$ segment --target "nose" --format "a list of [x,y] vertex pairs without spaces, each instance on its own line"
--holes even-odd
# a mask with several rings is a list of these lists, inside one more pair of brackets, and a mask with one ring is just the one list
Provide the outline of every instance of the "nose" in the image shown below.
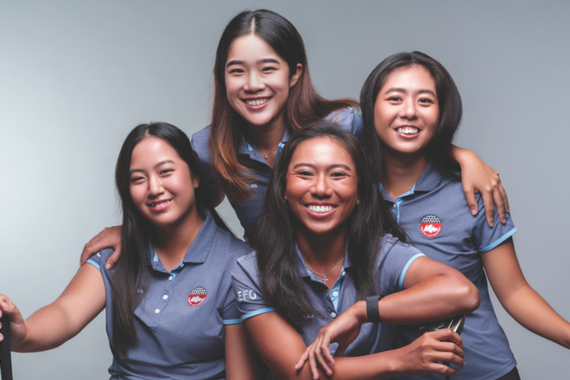
[[415,100],[409,99],[405,99],[402,105],[402,108],[400,112],[400,117],[410,120],[411,119],[415,119],[417,116],[417,106]]
[[164,191],[164,190],[161,179],[158,176],[154,175],[149,178],[148,192],[151,197],[155,197],[161,195]]
[[264,83],[259,73],[255,72],[250,72],[247,78],[246,85],[245,83],[244,90],[250,92],[255,92],[263,90],[265,87]]
[[316,176],[312,187],[311,188],[311,192],[315,197],[320,198],[329,198],[332,194],[332,188],[330,187],[329,180],[327,175],[323,173]]

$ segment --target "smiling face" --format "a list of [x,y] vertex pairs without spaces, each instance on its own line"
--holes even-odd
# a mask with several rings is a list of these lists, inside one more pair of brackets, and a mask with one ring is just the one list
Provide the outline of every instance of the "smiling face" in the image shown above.
[[358,197],[358,186],[357,171],[353,159],[348,151],[337,140],[327,137],[318,137],[300,143],[292,155],[287,171],[285,197],[291,210],[298,222],[297,234],[318,234],[339,233],[345,230],[347,221],[357,203]]
[[225,82],[228,100],[231,106],[246,122],[248,127],[273,127],[284,128],[283,118],[290,88],[295,85],[302,72],[302,66],[298,64],[296,73],[290,73],[289,68],[286,61],[276,53],[272,47],[262,39],[252,33],[235,39],[231,45],[228,54],[225,67]]
[[155,136],[151,136],[144,139],[137,144],[132,152],[130,168],[130,195],[135,206],[140,213],[155,226],[159,228],[166,228],[178,226],[197,217],[197,212],[194,195],[194,189],[198,187],[198,178],[191,175],[188,165],[178,154],[174,148],[162,139]]
[[388,75],[385,82],[380,90],[374,106],[374,121],[377,134],[385,147],[388,155],[392,153],[404,154],[418,154],[425,155],[425,149],[436,133],[439,120],[439,107],[435,83],[430,73],[425,67],[418,65],[413,65],[396,69]]

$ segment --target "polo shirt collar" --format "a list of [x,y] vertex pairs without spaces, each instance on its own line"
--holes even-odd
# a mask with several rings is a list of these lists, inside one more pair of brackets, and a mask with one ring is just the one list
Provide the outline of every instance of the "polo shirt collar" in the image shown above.
[[[410,195],[416,192],[429,192],[437,188],[441,183],[444,178],[444,175],[435,169],[430,161],[422,174],[416,183],[412,188],[406,195]],[[384,192],[384,188],[381,182],[380,185],[380,190]]]
[[[208,210],[205,210],[206,218],[194,240],[183,258],[182,263],[201,264],[205,262],[210,252],[215,240],[218,229],[214,219]],[[149,258],[152,264],[155,259],[156,254],[151,242],[149,242]]]
[[[242,140],[239,147],[238,146],[237,154],[249,155],[250,157],[255,149],[250,143],[249,143],[243,134],[242,139]],[[284,145],[289,139],[290,135],[287,128],[285,130],[280,144]],[[278,153],[283,148],[281,147],[282,148],[278,148]]]
[[[309,278],[313,276],[318,279],[318,276],[311,271],[307,266],[304,260],[296,242],[295,246],[297,261],[297,267],[301,278]],[[350,261],[349,259],[347,245],[345,247],[345,254],[343,266],[342,266],[345,270],[350,267]]]

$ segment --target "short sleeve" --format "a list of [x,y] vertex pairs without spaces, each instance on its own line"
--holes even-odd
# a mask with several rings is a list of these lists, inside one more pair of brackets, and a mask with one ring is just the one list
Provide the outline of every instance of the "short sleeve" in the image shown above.
[[472,236],[478,252],[482,253],[487,252],[497,247],[513,235],[517,231],[510,214],[506,214],[506,223],[504,224],[500,222],[496,207],[494,209],[494,227],[489,227],[487,223],[482,197],[479,194],[478,199],[478,205],[480,212],[475,216],[476,220]]
[[101,271],[101,268],[104,268],[107,260],[111,256],[114,251],[113,249],[106,248],[96,253],[89,257],[87,261],[87,263],[92,265],[100,271]]
[[324,120],[332,122],[338,124],[341,129],[348,131],[355,135],[362,144],[363,142],[363,122],[362,115],[354,108],[350,107],[334,111],[325,117]]
[[208,126],[192,135],[191,144],[192,148],[198,156],[199,160],[199,172],[200,182],[199,186],[203,188],[206,194],[211,194],[212,199],[218,199],[220,192],[219,187],[216,182],[213,169],[209,150],[210,126]]
[[237,307],[241,316],[242,321],[257,315],[273,311],[276,309],[267,306],[259,285],[260,283],[255,252],[251,253],[238,259],[232,273],[232,286],[237,303]]
[[381,261],[379,266],[380,288],[383,295],[394,293],[403,289],[403,284],[407,271],[410,266],[416,259],[425,255],[416,248],[408,244],[403,243],[392,236],[388,235],[382,239],[381,250],[379,256]]

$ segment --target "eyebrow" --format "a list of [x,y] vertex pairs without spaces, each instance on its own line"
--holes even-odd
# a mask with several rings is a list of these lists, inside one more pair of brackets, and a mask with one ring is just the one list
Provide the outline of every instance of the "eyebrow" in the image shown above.
[[[392,92],[396,92],[405,93],[408,91],[407,90],[403,88],[394,87],[385,91],[384,94],[385,94]],[[437,97],[437,96],[432,90],[426,89],[420,89],[420,90],[416,92],[419,94],[426,94],[424,93],[430,94],[435,97]]]
[[[341,168],[351,172],[354,170],[349,166],[344,164],[336,163],[337,164],[332,164],[328,166],[329,171],[330,169]],[[300,167],[307,166],[316,169],[316,166],[310,163],[305,163],[301,162],[294,165],[292,169],[296,169]]]
[[[266,63],[273,63],[277,64],[281,63],[276,59],[272,58],[265,58],[256,62],[257,64]],[[245,63],[244,61],[236,60],[232,60],[227,63],[226,67],[229,67],[233,65],[244,65]]]
[[[174,161],[168,159],[160,162],[155,165],[154,168],[155,169],[159,167],[168,163],[174,163]],[[135,168],[129,170],[129,174],[131,174],[135,172],[144,172],[144,170],[142,169]]]

